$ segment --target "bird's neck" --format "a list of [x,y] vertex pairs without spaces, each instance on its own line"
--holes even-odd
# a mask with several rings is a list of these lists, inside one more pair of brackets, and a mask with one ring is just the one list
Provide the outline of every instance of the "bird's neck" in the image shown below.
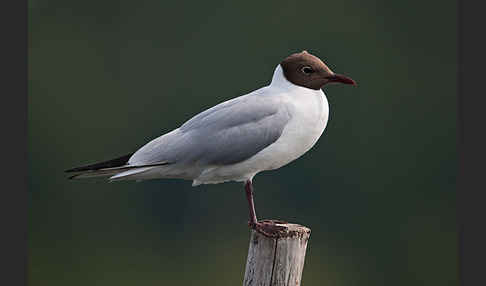
[[282,89],[294,92],[295,91],[296,92],[316,94],[320,95],[323,94],[322,90],[315,90],[300,86],[294,84],[289,81],[284,75],[283,70],[280,64],[276,67],[276,68],[273,75],[271,83],[270,83],[269,87],[274,88]]

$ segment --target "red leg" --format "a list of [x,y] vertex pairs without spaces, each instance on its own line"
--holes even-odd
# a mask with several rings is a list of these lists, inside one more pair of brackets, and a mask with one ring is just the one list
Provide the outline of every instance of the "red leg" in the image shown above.
[[285,229],[284,227],[275,225],[275,222],[269,221],[258,222],[256,215],[254,203],[253,198],[253,189],[251,180],[248,180],[245,184],[246,197],[248,202],[249,212],[249,220],[248,224],[251,228],[256,230],[261,233],[269,237],[275,237],[279,231]]
[[251,180],[248,180],[245,184],[245,188],[247,200],[248,201],[249,213],[249,224],[250,226],[254,226],[256,225],[258,221],[257,220],[253,198],[253,188]]

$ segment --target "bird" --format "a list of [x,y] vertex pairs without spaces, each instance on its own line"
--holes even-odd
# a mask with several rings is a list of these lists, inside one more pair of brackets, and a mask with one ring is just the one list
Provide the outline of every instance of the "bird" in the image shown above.
[[152,140],[134,152],[114,159],[70,169],[64,172],[76,173],[68,178],[75,179],[98,177],[108,177],[108,181],[133,180],[140,181],[152,179],[180,179],[192,181],[192,187],[204,184],[217,184],[231,181],[243,182],[248,206],[249,227],[269,236],[276,229],[257,219],[253,195],[253,178],[260,172],[277,169],[295,160],[311,149],[322,135],[327,125],[329,117],[329,104],[326,96],[322,89],[325,85],[337,83],[351,85],[358,85],[355,81],[347,76],[335,73],[319,58],[305,50],[285,57],[274,69],[270,84],[244,95],[227,100],[199,113],[175,129]]

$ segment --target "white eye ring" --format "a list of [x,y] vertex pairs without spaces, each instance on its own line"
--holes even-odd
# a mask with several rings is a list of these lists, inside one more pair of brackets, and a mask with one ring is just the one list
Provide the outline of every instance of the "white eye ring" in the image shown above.
[[307,66],[303,66],[301,70],[304,74],[309,75],[315,72],[314,71],[312,68],[313,67]]

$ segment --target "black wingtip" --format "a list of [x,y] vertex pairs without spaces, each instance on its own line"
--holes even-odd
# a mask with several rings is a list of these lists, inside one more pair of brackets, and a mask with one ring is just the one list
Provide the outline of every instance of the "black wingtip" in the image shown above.
[[[75,179],[78,175],[71,175],[73,176],[69,176],[68,179],[71,180]],[[67,171],[66,170],[66,172],[67,172]]]
[[63,171],[67,173],[73,172],[77,172],[79,168],[80,170],[80,167],[79,167],[75,168],[74,168]]
[[[134,153],[132,153],[110,160],[98,163],[82,166],[66,170],[64,172],[68,173],[75,172],[80,172],[85,171],[96,170],[104,168],[108,168],[119,167],[125,165]],[[71,178],[76,176],[77,175],[70,177],[71,180]]]

